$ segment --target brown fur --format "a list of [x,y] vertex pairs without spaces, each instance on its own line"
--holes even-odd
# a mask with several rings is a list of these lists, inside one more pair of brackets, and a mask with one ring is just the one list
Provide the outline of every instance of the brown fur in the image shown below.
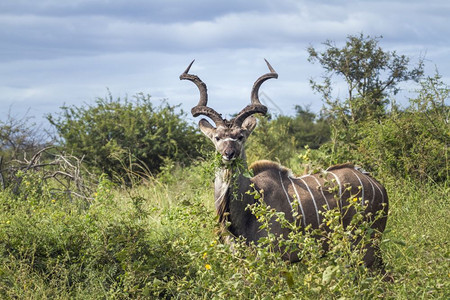
[[326,171],[337,170],[337,169],[348,168],[355,168],[354,164],[350,162],[348,162],[346,163],[340,164],[331,166],[326,169]]
[[[252,170],[254,175],[256,175],[264,171],[271,169],[280,170],[284,172],[292,173],[293,172],[289,169],[276,162],[268,160],[260,160],[254,162],[250,165],[249,169]],[[347,168],[357,169],[353,163],[349,162],[345,163],[331,166],[326,169],[326,171],[336,170],[340,169]],[[307,166],[304,171],[302,175],[306,175],[309,174],[309,166]]]
[[267,160],[260,160],[255,162],[250,165],[249,169],[252,170],[254,175],[256,175],[262,172],[267,170],[272,169],[280,170],[286,172],[290,172],[290,170],[276,162],[271,161]]
[[[322,172],[314,172],[300,177],[295,177],[290,170],[275,162],[264,160],[253,163],[250,167],[254,174],[252,178],[240,173],[241,169],[224,167],[238,157],[246,163],[244,144],[258,122],[252,115],[258,113],[267,114],[267,107],[261,104],[258,98],[259,88],[263,82],[278,75],[266,60],[270,72],[259,77],[254,83],[251,95],[251,104],[246,106],[236,117],[230,121],[223,119],[221,115],[207,105],[207,91],[206,86],[196,75],[188,74],[192,63],[180,77],[196,84],[200,91],[200,101],[191,111],[194,117],[205,115],[214,121],[216,126],[211,125],[206,119],[200,119],[199,124],[200,130],[212,141],[217,151],[221,155],[224,166],[218,170],[215,181],[215,204],[221,226],[220,231],[224,232],[228,231],[231,235],[244,237],[247,241],[256,243],[270,232],[276,235],[288,237],[291,230],[275,220],[269,230],[262,230],[258,219],[248,210],[248,206],[253,204],[257,201],[263,201],[269,206],[279,212],[284,212],[289,221],[294,221],[294,215],[301,214],[301,222],[304,227],[320,228],[321,222],[321,210],[337,208],[342,209],[350,198],[358,200],[363,204],[368,203],[366,210],[368,220],[377,213],[383,211],[385,216],[373,223],[372,228],[381,232],[385,230],[388,208],[388,197],[384,187],[360,168],[354,168],[353,164],[349,163],[333,166]],[[364,259],[366,266],[372,266],[377,257],[378,248],[376,244],[369,244]],[[342,221],[345,227],[350,222],[355,210],[346,210],[342,212]],[[295,252],[284,254],[285,258],[292,262],[299,260]],[[256,198],[254,194],[248,192],[252,190],[263,192],[263,197]],[[298,204],[298,211],[294,211],[294,201]]]

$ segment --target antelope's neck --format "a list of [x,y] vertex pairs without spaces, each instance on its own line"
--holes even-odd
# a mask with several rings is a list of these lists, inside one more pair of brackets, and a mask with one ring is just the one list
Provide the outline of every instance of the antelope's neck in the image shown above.
[[[217,170],[215,180],[215,203],[216,211],[219,217],[219,222],[223,222],[226,213],[231,213],[230,210],[232,206],[239,205],[238,202],[243,206],[246,205],[242,200],[243,196],[241,191],[247,190],[250,183],[249,179],[243,176],[242,171],[247,170],[247,166],[245,158],[245,152],[241,155],[242,163],[239,167],[233,165],[229,166],[222,166]],[[234,205],[231,205],[232,201]],[[239,201],[234,201],[235,200],[241,200]]]

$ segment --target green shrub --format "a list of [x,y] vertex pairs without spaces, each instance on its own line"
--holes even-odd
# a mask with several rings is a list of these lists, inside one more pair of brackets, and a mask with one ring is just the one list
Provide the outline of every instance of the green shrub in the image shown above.
[[[211,299],[244,299],[253,298],[287,299],[353,298],[372,299],[378,297],[402,299],[431,298],[446,299],[450,287],[448,281],[449,227],[446,216],[449,208],[448,184],[418,184],[412,179],[406,180],[387,176],[385,183],[390,199],[390,214],[387,228],[380,243],[387,269],[395,279],[394,283],[383,283],[379,274],[370,272],[360,264],[366,242],[370,237],[370,222],[362,222],[356,216],[350,227],[344,228],[340,222],[338,210],[330,210],[324,214],[325,223],[332,231],[302,232],[296,224],[287,222],[283,215],[275,212],[265,205],[255,205],[250,207],[266,227],[276,219],[295,230],[289,237],[270,236],[257,245],[248,245],[238,238],[232,247],[219,242],[213,201],[212,162],[208,160],[183,168],[175,167],[163,175],[163,181],[153,179],[144,184],[125,188],[113,183],[105,176],[101,177],[89,205],[60,193],[57,198],[48,185],[43,185],[38,173],[22,173],[23,179],[19,194],[12,193],[7,189],[0,192],[0,299],[152,299],[156,298]],[[298,251],[303,260],[295,264],[287,264],[275,250],[278,244]],[[329,252],[324,253],[318,235],[329,242]],[[362,242],[353,246],[355,236],[363,237]]]
[[417,91],[417,97],[411,99],[408,107],[402,109],[393,104],[391,111],[380,120],[370,119],[346,126],[333,128],[331,142],[321,146],[320,151],[313,153],[313,159],[317,159],[319,164],[327,165],[351,161],[362,165],[369,170],[381,174],[405,178],[409,177],[422,180],[445,181],[449,176],[449,143],[450,129],[449,125],[450,113],[449,107],[446,103],[449,98],[449,87],[441,81],[440,75],[421,81],[421,89]]
[[204,140],[198,133],[197,129],[185,120],[185,113],[177,111],[177,106],[170,106],[165,100],[158,106],[154,106],[149,95],[137,94],[133,100],[125,99],[113,99],[110,94],[106,99],[99,98],[93,106],[68,107],[64,106],[61,113],[55,116],[50,114],[46,117],[55,128],[63,148],[78,157],[83,157],[86,162],[95,169],[119,180],[128,180],[125,176],[127,172],[136,173],[148,172],[152,174],[158,173],[165,160],[172,160],[184,165],[197,157]]
[[283,116],[279,116],[273,119],[259,118],[258,126],[249,139],[247,145],[247,155],[249,161],[254,161],[260,159],[267,159],[280,162],[284,165],[295,168],[299,161],[298,155],[304,151],[305,147],[312,149],[316,149],[329,140],[330,136],[330,129],[327,123],[323,119],[319,118],[307,108],[296,106],[297,113],[295,117]]
[[[190,271],[180,278],[174,277],[172,281],[161,283],[159,287],[169,291],[172,297],[211,299],[255,299],[318,298],[369,298],[383,295],[384,291],[382,277],[378,274],[369,272],[362,264],[366,243],[373,240],[371,226],[371,222],[363,220],[362,214],[364,207],[351,200],[347,208],[358,211],[350,225],[344,228],[340,218],[340,213],[337,208],[324,213],[324,228],[316,230],[303,230],[298,220],[291,223],[285,219],[284,214],[277,212],[261,202],[257,202],[249,208],[261,223],[261,230],[267,229],[274,222],[279,222],[293,231],[289,236],[277,236],[270,234],[265,238],[260,239],[258,245],[247,245],[244,240],[237,238],[232,246],[221,244],[217,238],[203,243],[203,250],[191,249],[193,259]],[[277,251],[278,247],[283,247],[284,251],[297,251],[302,261],[296,264],[287,264],[282,258],[283,253]],[[327,243],[329,249],[326,255],[323,249],[323,240]],[[254,197],[260,199],[256,190]]]
[[33,117],[28,116],[26,115],[21,118],[17,118],[9,114],[5,121],[0,120],[0,189],[4,189],[15,183],[15,170],[20,169],[17,165],[21,165],[22,169],[29,168],[31,158],[42,149],[52,144],[47,134],[43,131],[41,127],[32,122]]
[[[54,193],[51,181],[43,181],[39,172],[31,172],[16,174],[22,180],[17,193],[8,188],[0,192],[0,298],[52,299],[63,298],[97,299],[102,298],[137,298],[155,293],[163,297],[168,292],[151,286],[184,276],[188,271],[199,233],[197,228],[203,229],[202,236],[212,236],[214,216],[202,201],[206,186],[202,166],[196,164],[189,175],[185,173],[179,175],[187,178],[179,186],[183,191],[154,180],[133,188],[121,188],[102,175],[95,191],[88,199],[72,198],[69,193]],[[183,172],[181,168],[173,172]]]
[[448,100],[450,90],[441,80],[437,74],[436,77],[427,79],[421,82],[422,89],[417,92],[417,98],[411,99],[409,107],[402,111],[394,109],[382,122],[368,122],[360,127],[361,140],[357,142],[356,157],[366,165],[385,173],[396,174],[404,178],[410,177],[423,180],[428,179],[436,181],[445,181],[449,174],[449,145],[450,129],[449,125],[450,111],[449,106],[444,102]]

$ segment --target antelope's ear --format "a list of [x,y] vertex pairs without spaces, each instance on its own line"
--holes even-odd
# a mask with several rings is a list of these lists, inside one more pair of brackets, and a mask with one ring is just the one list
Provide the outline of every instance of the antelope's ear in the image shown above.
[[243,128],[248,131],[248,136],[254,130],[257,124],[257,119],[255,117],[251,116],[249,116],[249,117],[245,119],[242,125],[242,129]]
[[214,133],[216,129],[205,119],[201,119],[199,122],[199,127],[203,134],[204,134],[211,139],[213,138]]

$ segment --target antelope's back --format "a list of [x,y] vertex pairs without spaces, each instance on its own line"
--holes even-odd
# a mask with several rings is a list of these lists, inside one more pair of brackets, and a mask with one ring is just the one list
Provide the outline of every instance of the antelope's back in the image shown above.
[[[265,191],[265,200],[270,205],[278,210],[284,211],[288,217],[293,209],[297,209],[302,216],[303,227],[309,224],[316,228],[322,223],[322,216],[320,212],[337,207],[341,208],[347,205],[349,201],[355,201],[359,205],[367,205],[366,212],[374,213],[383,210],[387,216],[388,206],[388,197],[384,187],[367,173],[349,164],[334,166],[319,173],[296,177],[287,169],[274,163],[271,165],[266,161],[263,165],[251,166],[255,173],[253,181]],[[386,216],[375,222],[374,227],[383,232],[386,224]],[[343,217],[344,225],[349,223],[355,211],[349,210]],[[270,189],[269,185],[278,186]]]

